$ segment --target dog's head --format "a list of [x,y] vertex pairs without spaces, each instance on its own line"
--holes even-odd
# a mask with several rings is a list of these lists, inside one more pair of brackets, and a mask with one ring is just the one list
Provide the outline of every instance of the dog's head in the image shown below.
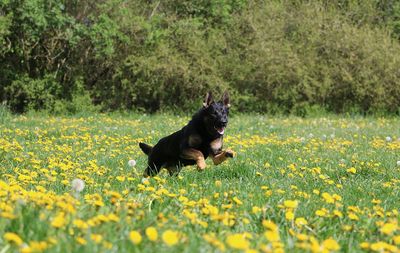
[[228,123],[228,117],[230,104],[229,103],[229,94],[225,91],[220,101],[216,102],[213,99],[211,92],[207,93],[205,100],[203,104],[203,109],[205,113],[204,116],[204,121],[208,132],[213,136],[222,136]]

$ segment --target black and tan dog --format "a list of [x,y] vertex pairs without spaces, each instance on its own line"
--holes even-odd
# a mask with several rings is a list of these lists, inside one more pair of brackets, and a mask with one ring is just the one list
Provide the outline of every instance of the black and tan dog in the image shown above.
[[229,150],[222,150],[223,142],[223,136],[228,122],[229,106],[229,96],[226,91],[223,95],[221,101],[214,102],[210,91],[206,96],[203,106],[192,118],[189,123],[180,130],[168,136],[163,138],[153,147],[144,143],[138,143],[143,152],[148,155],[148,166],[144,173],[145,177],[157,175],[162,168],[167,168],[170,175],[176,175],[180,172],[180,168],[184,166],[197,164],[197,168],[201,171],[205,169],[206,165],[205,160],[210,154],[215,165],[222,163],[229,157],[233,157],[233,152]]

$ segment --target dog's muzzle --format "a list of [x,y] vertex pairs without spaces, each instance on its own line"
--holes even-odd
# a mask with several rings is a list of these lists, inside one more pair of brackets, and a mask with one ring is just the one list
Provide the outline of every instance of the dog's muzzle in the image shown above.
[[226,127],[227,126],[227,122],[220,122],[220,123],[215,125],[214,127],[217,132],[221,135],[223,135]]

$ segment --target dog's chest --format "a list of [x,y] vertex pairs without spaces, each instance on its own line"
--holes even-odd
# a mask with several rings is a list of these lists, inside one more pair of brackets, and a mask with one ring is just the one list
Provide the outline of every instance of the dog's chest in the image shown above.
[[214,154],[218,153],[222,148],[222,138],[219,138],[214,140],[210,143],[210,147],[211,149]]

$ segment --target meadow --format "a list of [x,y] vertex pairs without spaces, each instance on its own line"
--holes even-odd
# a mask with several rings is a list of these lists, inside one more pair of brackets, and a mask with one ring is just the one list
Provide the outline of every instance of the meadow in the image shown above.
[[0,122],[0,252],[250,252],[400,252],[399,200],[400,196],[400,118],[370,118],[333,116],[312,118],[282,117],[270,117],[259,115],[238,115],[231,117],[223,145],[235,151],[237,156],[216,167],[208,159],[206,171],[198,172],[195,167],[185,167],[177,177],[169,177],[166,171],[146,181],[141,176],[146,164],[146,157],[138,148],[138,141],[154,144],[161,137],[181,128],[190,118],[167,115],[106,115],[98,114],[82,117],[59,117],[28,115],[12,116]]

